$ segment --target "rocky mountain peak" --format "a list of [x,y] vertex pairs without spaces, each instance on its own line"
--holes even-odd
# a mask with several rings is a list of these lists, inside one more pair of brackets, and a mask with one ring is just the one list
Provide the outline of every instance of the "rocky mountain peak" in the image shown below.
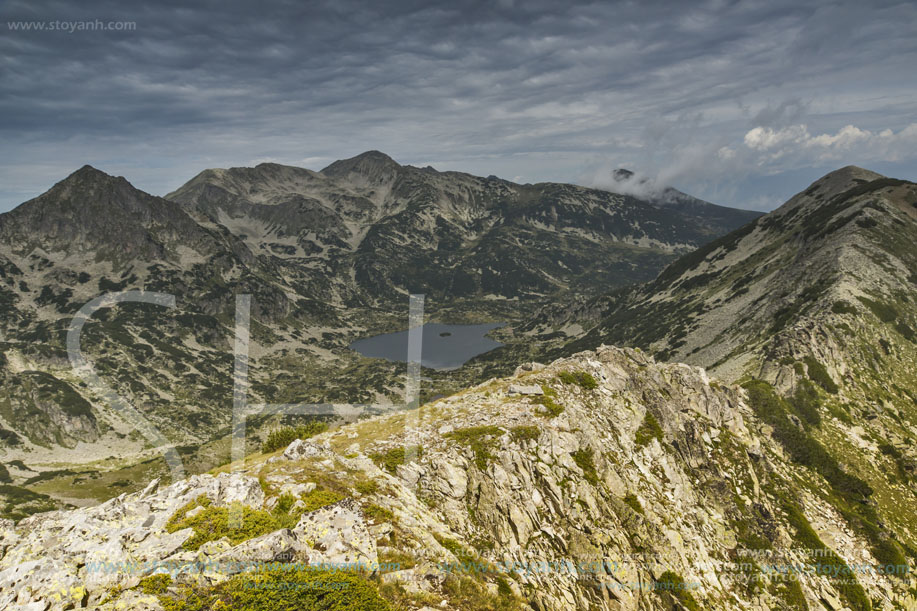
[[370,150],[352,158],[337,161],[321,170],[321,174],[337,178],[342,178],[357,182],[362,182],[368,185],[390,182],[399,174],[403,167],[386,154],[375,150]]
[[853,165],[849,165],[827,174],[814,182],[803,193],[810,196],[828,196],[841,193],[862,184],[886,177],[878,173]]
[[30,214],[37,211],[56,210],[70,210],[90,212],[116,211],[122,209],[136,210],[137,206],[143,206],[144,201],[153,197],[135,188],[123,177],[116,177],[108,174],[89,165],[84,165],[39,196],[23,204],[5,216],[13,217]]
[[134,189],[124,177],[116,177],[87,164],[72,173],[52,187],[45,195],[52,193],[73,192],[85,193],[88,188],[96,192],[101,189],[118,189],[125,191]]
[[89,165],[85,165],[41,195],[0,216],[0,238],[3,244],[16,244],[18,249],[28,251],[35,247],[69,253],[85,250],[94,250],[115,256],[119,253],[131,253],[156,261],[165,255],[166,243],[198,244],[209,240],[201,229],[177,204],[149,194],[136,188],[123,177],[112,176]]
[[110,175],[88,164],[86,164],[71,174],[68,178],[81,177],[111,177]]

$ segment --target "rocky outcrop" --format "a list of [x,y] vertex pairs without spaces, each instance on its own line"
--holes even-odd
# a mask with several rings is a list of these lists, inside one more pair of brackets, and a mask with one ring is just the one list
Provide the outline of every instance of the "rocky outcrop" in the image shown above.
[[[604,347],[541,367],[522,369],[511,379],[491,381],[408,412],[396,412],[347,425],[306,441],[298,440],[274,455],[248,460],[244,473],[197,476],[162,488],[155,482],[138,494],[120,496],[96,508],[48,513],[0,526],[0,605],[46,604],[51,610],[100,602],[113,588],[117,595],[105,604],[145,604],[135,586],[154,569],[124,570],[120,562],[210,562],[193,576],[179,570],[175,583],[217,583],[259,562],[301,562],[315,567],[345,566],[381,583],[397,583],[408,596],[446,601],[440,608],[463,608],[451,585],[466,579],[510,605],[527,605],[540,610],[592,609],[625,610],[700,608],[757,610],[795,608],[804,600],[810,609],[853,607],[854,596],[831,575],[803,574],[792,592],[770,574],[791,563],[805,563],[808,551],[797,539],[801,519],[844,562],[857,566],[877,564],[866,544],[846,527],[835,509],[797,481],[811,477],[768,438],[741,389],[711,382],[703,369],[685,365],[662,365],[637,350]],[[174,512],[203,495],[217,508],[237,502],[254,509],[289,504],[289,495],[313,507],[322,494],[328,501],[300,516],[293,528],[282,528],[233,544],[227,539],[209,541],[193,552],[183,547],[192,532],[165,528]],[[886,607],[915,603],[904,582],[881,574],[856,575],[867,595]],[[538,386],[541,395],[512,393],[517,386]],[[121,567],[111,572],[90,569],[99,566]]]

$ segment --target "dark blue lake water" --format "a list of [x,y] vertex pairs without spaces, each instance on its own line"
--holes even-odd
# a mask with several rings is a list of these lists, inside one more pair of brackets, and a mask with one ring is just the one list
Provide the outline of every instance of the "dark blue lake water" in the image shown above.
[[[421,361],[423,366],[439,370],[449,370],[458,368],[473,357],[503,345],[486,337],[486,333],[494,329],[504,326],[505,323],[494,323],[467,325],[449,325],[437,323],[428,323],[423,326],[422,349]],[[403,362],[407,361],[408,330],[365,338],[353,342],[349,347],[365,356]]]

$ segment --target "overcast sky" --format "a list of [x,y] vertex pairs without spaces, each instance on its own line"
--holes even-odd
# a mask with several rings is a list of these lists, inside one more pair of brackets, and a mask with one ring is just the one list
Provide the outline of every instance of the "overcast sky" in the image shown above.
[[[829,170],[851,163],[917,181],[917,5],[912,2],[720,2],[566,2],[550,1],[444,2],[156,2],[23,0],[0,2],[0,212],[39,194],[86,162],[161,196],[208,167],[247,166],[267,160],[319,169],[334,160],[378,148],[402,163],[497,176],[521,182],[560,181],[603,186],[611,169],[624,166],[716,203],[769,210]],[[13,22],[98,21],[135,22],[134,30],[91,31],[78,24],[31,26]]]

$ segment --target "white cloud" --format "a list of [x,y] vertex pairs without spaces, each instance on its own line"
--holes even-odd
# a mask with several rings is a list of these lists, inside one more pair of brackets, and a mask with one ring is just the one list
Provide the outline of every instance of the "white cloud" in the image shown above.
[[771,159],[803,152],[815,161],[828,161],[844,155],[872,161],[894,161],[908,154],[917,142],[917,123],[913,123],[896,133],[890,129],[875,132],[848,124],[833,134],[827,133],[812,135],[805,124],[794,125],[775,130],[767,127],[755,127],[744,135],[744,143],[748,149],[768,154]]
[[766,127],[756,127],[745,134],[744,139],[745,145],[749,148],[761,151],[769,150],[793,142],[797,143],[802,141],[809,136],[805,125],[797,125],[783,128],[776,130]]
[[[808,140],[807,145],[814,146],[844,148],[849,148],[856,143],[861,141],[868,140],[873,136],[869,131],[860,129],[852,125],[847,125],[840,130],[836,135],[823,134],[813,137]],[[879,136],[883,134],[891,135],[891,130],[884,130]]]

